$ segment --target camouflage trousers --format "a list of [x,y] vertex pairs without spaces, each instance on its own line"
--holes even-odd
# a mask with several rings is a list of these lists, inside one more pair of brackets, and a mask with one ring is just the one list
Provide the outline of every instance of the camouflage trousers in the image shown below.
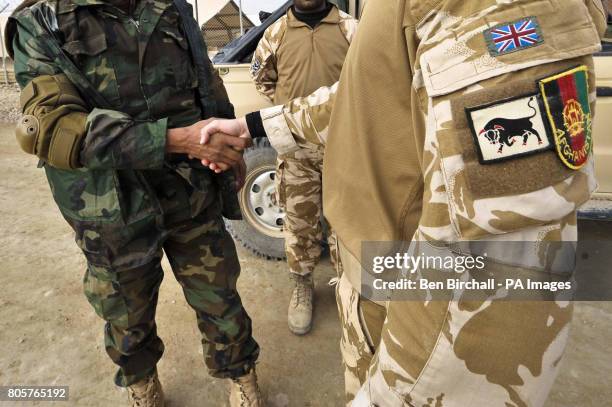
[[[144,217],[140,223],[132,226],[140,232],[132,232],[130,239],[103,256],[101,250],[92,257],[90,236],[78,231],[77,240],[89,259],[84,281],[85,295],[98,315],[106,321],[104,332],[106,352],[119,368],[114,380],[118,386],[128,386],[144,378],[154,370],[164,350],[164,346],[156,331],[155,315],[159,288],[164,275],[160,262],[164,252],[168,258],[175,277],[182,287],[186,300],[196,313],[206,364],[212,376],[221,378],[236,377],[246,374],[253,367],[260,349],[252,336],[251,321],[241,302],[236,286],[240,268],[234,243],[225,229],[218,198],[195,197],[181,177],[167,171],[158,171],[150,178],[157,180],[151,183],[160,203],[163,216],[154,218]],[[114,239],[112,236],[94,236],[100,239]],[[194,206],[200,212],[193,215]]]
[[[284,223],[285,249],[290,272],[295,274],[304,275],[310,274],[319,262],[322,250],[321,245],[323,237],[322,212],[322,182],[323,150],[302,150],[280,157],[277,162],[277,201],[286,214]],[[335,246],[332,240],[329,247]],[[332,255],[332,261],[336,258]]]
[[336,288],[337,301],[342,329],[341,350],[345,372],[346,406],[473,407],[538,407],[544,404],[557,374],[568,336],[573,307],[570,302],[541,301],[465,301],[388,301],[382,306],[361,296],[349,279],[342,263],[345,249],[339,248],[341,253],[338,271],[342,274]]

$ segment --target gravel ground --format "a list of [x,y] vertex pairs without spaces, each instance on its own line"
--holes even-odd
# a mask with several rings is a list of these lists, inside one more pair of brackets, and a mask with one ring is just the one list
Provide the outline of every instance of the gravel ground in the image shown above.
[[19,89],[16,84],[8,85],[1,84],[0,87],[0,122],[5,123],[14,123],[18,121],[21,115],[19,104]]

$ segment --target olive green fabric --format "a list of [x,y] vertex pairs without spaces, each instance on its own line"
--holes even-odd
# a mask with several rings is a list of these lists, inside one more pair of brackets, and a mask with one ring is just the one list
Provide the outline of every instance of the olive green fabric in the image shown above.
[[[168,257],[173,273],[183,290],[187,303],[195,312],[202,343],[205,363],[211,375],[220,378],[240,377],[250,371],[257,359],[259,348],[252,336],[251,321],[242,304],[236,286],[240,268],[233,240],[225,229],[218,202],[208,206],[193,217],[188,202],[189,189],[176,174],[160,171],[148,174],[165,214],[163,220],[155,216],[148,216],[139,221],[137,229],[113,230],[110,225],[104,234],[93,228],[77,233],[76,240],[89,260],[83,284],[86,297],[98,315],[106,321],[104,330],[106,351],[113,362],[119,367],[115,376],[115,384],[122,386],[128,386],[141,380],[153,371],[164,350],[163,342],[157,334],[155,317],[159,288],[164,275],[161,265],[162,253]],[[113,232],[114,240],[108,241],[109,232]]]
[[[16,78],[23,91],[22,108],[37,119],[41,127],[32,152],[45,161],[45,172],[55,200],[63,216],[75,232],[77,242],[87,260],[85,291],[94,308],[106,322],[106,348],[113,361],[119,365],[116,383],[122,386],[130,385],[152,371],[164,348],[155,332],[154,315],[158,285],[161,279],[160,259],[163,251],[167,254],[177,279],[183,284],[187,301],[196,311],[205,349],[204,355],[211,374],[220,377],[239,377],[252,367],[258,355],[258,347],[252,336],[251,324],[234,285],[239,271],[235,248],[224,227],[221,215],[221,192],[227,184],[198,162],[183,155],[166,155],[166,135],[169,128],[189,126],[203,118],[196,91],[200,80],[194,68],[178,12],[170,0],[140,0],[131,2],[130,14],[106,0],[48,0],[23,8],[11,16],[9,34],[14,53]],[[41,20],[53,26],[64,50],[83,78],[68,77],[50,51],[50,40]],[[211,70],[210,92],[220,104],[229,104],[221,79]],[[85,79],[106,102],[101,104],[75,90]]]
[[30,154],[34,154],[35,149],[38,135],[39,133],[39,123],[37,118],[33,116],[29,115],[24,115],[20,120],[16,127],[16,138],[22,150]]
[[87,109],[77,90],[64,74],[46,75],[35,78],[26,85],[21,94],[21,105],[24,114],[32,116],[38,122],[38,132],[32,150],[27,152],[34,154],[52,166],[63,169],[78,168],[81,144],[86,132]]

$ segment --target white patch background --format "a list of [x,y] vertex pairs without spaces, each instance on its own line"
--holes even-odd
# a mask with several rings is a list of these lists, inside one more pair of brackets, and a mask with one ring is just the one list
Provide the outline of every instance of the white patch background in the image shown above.
[[[500,102],[500,104],[478,110],[471,111],[470,114],[473,121],[474,127],[483,157],[485,161],[497,160],[540,150],[549,149],[551,145],[543,119],[543,115],[536,97],[534,96],[527,96],[527,97],[507,102]],[[522,134],[513,134],[515,143],[512,146],[504,145],[502,154],[498,152],[500,145],[499,143],[491,144],[484,133],[479,134],[491,120],[496,118],[507,119],[517,119],[526,118],[532,116],[534,111],[528,104],[532,97],[531,105],[536,109],[537,113],[534,117],[530,119],[534,130],[538,132],[542,141],[542,145],[538,143],[538,138],[534,135],[530,135],[527,141],[527,145],[523,146],[523,139]]]

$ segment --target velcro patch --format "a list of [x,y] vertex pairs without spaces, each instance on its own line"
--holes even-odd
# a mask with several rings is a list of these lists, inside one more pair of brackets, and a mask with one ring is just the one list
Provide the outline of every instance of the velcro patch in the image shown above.
[[549,138],[544,118],[539,104],[537,94],[533,94],[495,102],[488,105],[466,108],[467,115],[478,152],[480,164],[489,164],[519,157],[533,154],[554,148],[552,142]]
[[585,165],[592,150],[592,116],[589,101],[588,70],[587,66],[582,66],[541,80],[539,84],[549,122],[552,129],[554,141],[559,158],[568,167],[575,170],[579,169]]
[[499,24],[483,32],[491,56],[496,57],[536,46],[542,44],[544,40],[537,18],[534,16],[523,18],[517,21]]
[[261,63],[260,59],[256,57],[256,58],[253,59],[251,66],[251,72],[254,73],[258,72],[261,67]]

